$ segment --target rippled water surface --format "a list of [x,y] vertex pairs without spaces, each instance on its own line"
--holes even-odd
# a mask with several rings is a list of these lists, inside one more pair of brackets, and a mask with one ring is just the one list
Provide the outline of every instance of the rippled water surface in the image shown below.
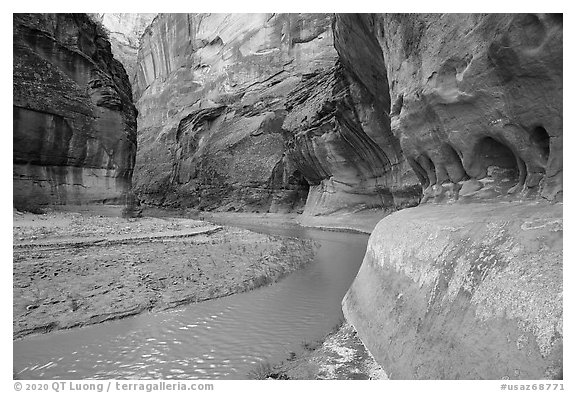
[[193,379],[198,378],[242,379],[261,362],[278,362],[288,357],[291,351],[300,352],[304,344],[320,339],[341,320],[341,300],[357,272],[364,255],[368,235],[342,233],[292,227],[282,229],[254,226],[249,229],[267,233],[316,239],[321,245],[314,262],[277,283],[245,293],[186,306],[171,311],[148,313],[125,319],[82,328],[35,336],[14,342],[14,371],[17,377],[26,379],[133,378]]

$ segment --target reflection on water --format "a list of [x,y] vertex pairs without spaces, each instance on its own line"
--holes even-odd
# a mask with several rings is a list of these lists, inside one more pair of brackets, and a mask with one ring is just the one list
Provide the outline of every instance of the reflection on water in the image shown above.
[[18,378],[29,379],[132,378],[136,379],[155,378],[175,379],[214,378],[243,379],[260,361],[277,362],[288,357],[291,351],[300,352],[304,343],[320,339],[341,320],[341,300],[356,274],[364,255],[368,235],[330,232],[300,228],[277,229],[251,226],[261,232],[316,239],[321,246],[313,263],[275,284],[245,293],[186,306],[171,311],[148,313],[125,319],[82,328],[35,336],[14,342],[14,371]]

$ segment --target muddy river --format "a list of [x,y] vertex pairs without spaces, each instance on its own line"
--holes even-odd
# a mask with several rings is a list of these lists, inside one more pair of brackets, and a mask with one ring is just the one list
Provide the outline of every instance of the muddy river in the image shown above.
[[369,235],[325,231],[300,227],[293,225],[280,228],[253,225],[244,227],[263,233],[313,239],[320,244],[315,260],[304,268],[274,284],[245,293],[185,306],[174,310],[142,314],[138,316],[81,328],[28,337],[13,343],[15,377],[25,379],[80,379],[91,378],[142,379],[153,378],[176,379],[243,379],[262,362],[277,363],[289,357],[291,352],[300,353],[305,346],[323,338],[342,318],[341,301],[360,267]]

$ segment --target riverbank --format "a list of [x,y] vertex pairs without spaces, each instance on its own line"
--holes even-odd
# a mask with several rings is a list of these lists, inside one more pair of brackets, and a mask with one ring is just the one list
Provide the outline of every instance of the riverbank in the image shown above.
[[381,220],[385,217],[393,213],[393,212],[380,209],[367,209],[362,211],[354,212],[335,213],[328,216],[315,216],[301,215],[297,218],[297,222],[301,225],[307,227],[315,227],[327,230],[346,231],[370,234]]
[[[186,214],[194,216],[200,219],[219,224],[225,223],[228,225],[240,225],[244,227],[255,226],[263,226],[280,228],[301,227],[305,227],[331,231],[361,233],[370,234],[381,219],[390,214],[390,212],[376,209],[370,209],[354,213],[338,213],[328,216],[306,216],[302,214],[288,213],[284,214],[274,213],[247,213],[225,212],[197,212],[192,210],[184,211],[180,214]],[[145,213],[150,214],[149,209]]]
[[295,354],[289,359],[279,364],[273,365],[261,365],[252,372],[250,376],[255,379],[278,379],[311,380],[384,380],[388,379],[386,372],[379,366],[363,344],[352,325],[345,322],[339,325],[322,340],[315,343],[304,343],[304,352]]
[[364,261],[342,303],[345,317],[356,328],[367,347],[392,379],[561,379],[563,374],[563,205],[539,201],[497,201],[499,202],[443,205],[428,204],[392,214],[378,224],[369,240]]
[[139,219],[124,219],[114,215],[113,209],[104,213],[87,209],[80,211],[51,211],[42,215],[14,212],[13,219],[13,334],[14,340],[30,334],[87,325],[134,315],[149,310],[161,310],[241,292],[271,283],[296,270],[314,258],[315,245],[312,241],[265,235],[242,229],[220,226],[194,219],[172,217],[168,218],[147,217]]
[[[300,380],[323,379],[345,380],[350,379],[388,379],[386,372],[377,363],[359,338],[353,326],[344,321],[336,327],[325,337],[317,342],[309,343],[303,343],[303,351],[299,353],[293,353],[290,358],[279,364],[260,363],[251,373],[250,377],[254,379],[289,379]],[[378,210],[368,210],[361,212],[312,217],[299,214],[210,212],[196,212],[191,210],[186,213],[210,222],[222,225],[240,225],[246,228],[257,227],[262,227],[287,229],[301,226],[331,231],[364,233],[370,234],[381,219],[390,213]]]

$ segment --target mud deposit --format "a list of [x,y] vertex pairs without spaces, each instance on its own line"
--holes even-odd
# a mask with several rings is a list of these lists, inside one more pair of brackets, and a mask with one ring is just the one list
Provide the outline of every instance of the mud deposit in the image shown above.
[[[276,283],[233,295],[185,305],[169,310],[143,313],[132,317],[84,327],[28,336],[14,342],[14,373],[17,378],[30,379],[124,378],[233,379],[251,378],[264,364],[278,364],[287,359],[308,353],[311,346],[320,341],[342,320],[341,301],[357,272],[366,249],[367,235],[335,232],[304,228],[279,220],[268,225],[249,223],[248,227],[258,233],[237,229],[232,230],[247,235],[273,239],[282,235],[287,243],[319,245],[312,261]],[[230,251],[225,243],[216,243],[223,254],[230,255]],[[170,258],[160,254],[160,264],[168,264]],[[175,243],[167,244],[165,252],[171,252]],[[302,255],[303,250],[299,248],[289,255]],[[211,235],[212,239],[222,235],[221,231]],[[134,247],[131,252],[140,252]],[[197,236],[187,240],[198,240]]]
[[287,238],[257,233],[237,228],[222,227],[196,220],[176,218],[146,218],[135,220],[67,212],[51,212],[45,215],[22,214],[14,213],[13,316],[14,339],[28,334],[92,324],[137,314],[147,310],[159,310],[242,292],[274,281],[312,260],[315,248],[312,241]]

